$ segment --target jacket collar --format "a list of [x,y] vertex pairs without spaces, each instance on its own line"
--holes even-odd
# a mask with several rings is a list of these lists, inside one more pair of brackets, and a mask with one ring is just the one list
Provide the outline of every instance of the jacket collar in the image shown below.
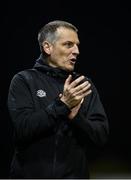
[[44,58],[42,54],[41,53],[38,59],[37,59],[35,64],[33,68],[34,68],[42,72],[47,74],[48,75],[53,77],[57,77],[59,78],[66,79],[70,73],[71,74],[74,76],[72,77],[77,76],[79,75],[75,72],[71,72],[71,73],[64,70],[58,68],[54,68],[48,65],[45,58]]

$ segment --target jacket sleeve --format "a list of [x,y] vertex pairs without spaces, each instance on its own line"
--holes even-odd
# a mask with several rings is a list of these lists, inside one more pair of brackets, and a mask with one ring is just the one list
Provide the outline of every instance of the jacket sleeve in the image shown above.
[[[63,103],[56,99],[49,105],[44,109],[44,108],[39,109],[35,107],[34,101],[32,97],[33,96],[29,88],[28,83],[23,77],[21,74],[16,74],[13,78],[10,85],[9,89],[8,98],[8,107],[9,111],[13,124],[16,136],[16,140],[20,142],[23,142],[32,140],[32,138],[39,137],[40,134],[43,134],[54,128],[56,124],[56,120],[57,118],[58,120],[59,116],[64,116],[68,115],[70,111],[67,106]],[[50,107],[54,106],[53,107],[53,108]]]
[[85,101],[89,101],[89,103],[83,103],[78,113],[74,119],[73,120],[73,124],[74,124],[88,135],[89,139],[96,144],[101,146],[101,145],[105,144],[108,138],[109,132],[109,128],[108,119],[106,114],[102,103],[99,96],[98,92],[96,88],[92,82],[92,93],[89,95],[90,97],[85,98]]

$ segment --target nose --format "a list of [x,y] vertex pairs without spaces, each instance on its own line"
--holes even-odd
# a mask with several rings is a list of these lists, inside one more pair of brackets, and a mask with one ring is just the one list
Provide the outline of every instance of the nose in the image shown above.
[[78,45],[75,44],[73,50],[73,52],[72,53],[76,55],[79,55],[80,52],[79,51]]

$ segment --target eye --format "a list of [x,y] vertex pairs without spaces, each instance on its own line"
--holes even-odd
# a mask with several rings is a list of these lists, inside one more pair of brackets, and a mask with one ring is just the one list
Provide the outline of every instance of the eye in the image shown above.
[[67,42],[63,44],[68,48],[70,48],[74,46],[74,43],[70,42]]

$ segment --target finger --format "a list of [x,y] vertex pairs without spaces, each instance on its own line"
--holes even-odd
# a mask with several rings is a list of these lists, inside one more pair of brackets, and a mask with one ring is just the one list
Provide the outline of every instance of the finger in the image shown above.
[[81,85],[78,87],[76,87],[76,89],[74,93],[74,95],[80,95],[84,93],[90,89],[91,88],[91,84],[89,83],[82,83],[85,85]]
[[84,80],[85,77],[83,76],[81,76],[79,77],[72,82],[71,84],[71,88],[74,87],[75,87],[83,80]]
[[83,103],[84,99],[83,97],[80,103],[81,105]]
[[87,81],[85,81],[85,82],[77,86],[75,89],[76,92],[82,90],[87,87],[90,87],[92,85]]
[[92,89],[88,90],[85,92],[80,93],[76,95],[77,97],[77,99],[81,99],[89,95],[90,93],[91,95],[92,90],[90,90]]
[[82,94],[84,95],[82,95],[84,99],[85,96],[87,96],[92,93],[92,90],[91,89],[86,92]]
[[72,79],[72,75],[69,75],[67,79],[65,81],[65,85],[69,85],[70,84]]

